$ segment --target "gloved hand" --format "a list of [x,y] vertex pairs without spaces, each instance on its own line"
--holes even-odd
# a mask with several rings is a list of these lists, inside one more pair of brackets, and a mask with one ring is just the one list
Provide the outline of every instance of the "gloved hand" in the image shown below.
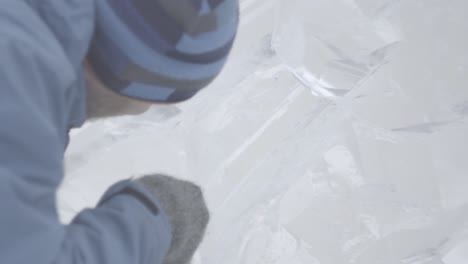
[[195,252],[202,240],[204,236],[209,219],[209,213],[200,187],[190,182],[175,179],[171,177],[160,175],[149,175],[136,180],[154,195],[160,203],[163,210],[168,216],[172,227],[172,233],[173,239],[168,253],[163,264],[189,264]]

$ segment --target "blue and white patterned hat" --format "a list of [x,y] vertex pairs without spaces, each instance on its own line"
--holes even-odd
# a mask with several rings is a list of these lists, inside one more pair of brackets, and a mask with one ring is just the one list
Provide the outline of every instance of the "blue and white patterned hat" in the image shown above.
[[237,29],[239,17],[239,5],[237,0],[102,0],[96,1],[97,13],[95,35],[89,51],[88,60],[97,75],[105,85],[119,94],[140,100],[169,103],[182,101],[190,98],[207,85],[218,75],[225,63],[234,41]]

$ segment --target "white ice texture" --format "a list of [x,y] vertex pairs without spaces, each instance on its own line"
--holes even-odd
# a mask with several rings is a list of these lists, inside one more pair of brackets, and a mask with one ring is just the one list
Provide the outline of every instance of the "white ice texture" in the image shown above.
[[467,0],[242,0],[241,5],[241,21],[239,34],[229,63],[217,81],[195,98],[185,103],[171,106],[155,106],[145,114],[108,119],[89,123],[73,133],[72,143],[66,156],[67,175],[59,194],[59,206],[62,218],[66,222],[84,207],[93,206],[105,190],[118,180],[156,172],[161,172],[197,182],[204,187],[213,216],[209,232],[193,264],[464,264],[468,261],[468,23]]

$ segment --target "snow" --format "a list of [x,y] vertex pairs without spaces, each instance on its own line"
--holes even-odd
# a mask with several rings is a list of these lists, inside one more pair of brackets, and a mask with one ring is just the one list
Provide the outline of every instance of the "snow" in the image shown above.
[[468,22],[466,1],[412,0],[242,0],[241,5],[241,26],[231,59],[220,77],[197,97],[185,103],[169,106],[157,105],[140,116],[125,116],[91,122],[74,132],[66,157],[67,176],[59,192],[59,206],[62,219],[65,223],[83,208],[93,206],[108,187],[119,180],[155,172],[161,172],[197,182],[204,188],[213,217],[208,234],[193,263],[203,264],[233,263],[306,264],[467,264],[468,222],[468,123],[468,50]]

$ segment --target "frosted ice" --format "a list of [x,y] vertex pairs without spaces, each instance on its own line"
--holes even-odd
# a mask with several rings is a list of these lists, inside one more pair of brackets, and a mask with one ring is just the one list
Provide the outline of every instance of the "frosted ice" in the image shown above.
[[85,206],[93,206],[104,191],[117,180],[148,173],[163,172],[198,182],[204,187],[213,216],[209,232],[193,263],[202,264],[234,263],[315,264],[467,264],[468,218],[468,123],[468,50],[468,18],[465,14],[468,7],[466,1],[329,0],[243,0],[240,32],[231,59],[221,77],[192,101],[174,106],[155,106],[148,112],[136,117],[126,116],[89,123],[74,133],[66,159],[67,175],[59,194],[59,207],[64,223]]

